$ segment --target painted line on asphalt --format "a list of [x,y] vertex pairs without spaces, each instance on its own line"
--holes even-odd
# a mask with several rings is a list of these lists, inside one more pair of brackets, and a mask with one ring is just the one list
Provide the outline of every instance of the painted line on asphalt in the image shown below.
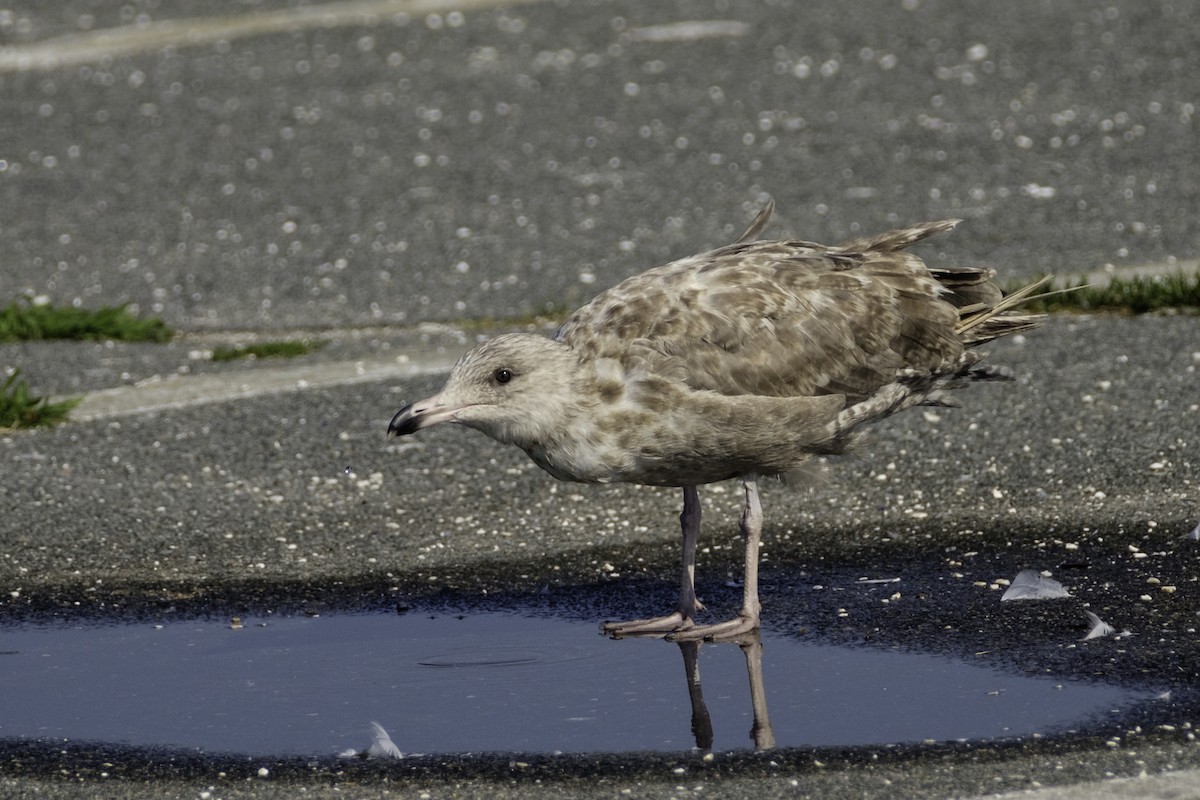
[[629,31],[630,38],[636,42],[666,43],[671,42],[692,42],[712,38],[737,38],[745,36],[750,30],[750,24],[735,20],[688,20],[677,22],[633,28]]
[[107,57],[124,56],[156,51],[166,47],[190,47],[254,36],[316,28],[356,26],[375,26],[399,16],[414,17],[527,4],[544,0],[346,0],[313,6],[266,12],[253,12],[235,16],[218,16],[158,21],[63,35],[37,42],[0,47],[0,73],[58,69],[92,63]]
[[88,393],[71,414],[72,421],[90,421],[169,410],[175,410],[260,396],[362,383],[405,380],[449,372],[458,357],[428,356],[417,359],[391,358],[260,368],[237,374],[226,373],[189,376],[173,375],[132,386],[120,387]]

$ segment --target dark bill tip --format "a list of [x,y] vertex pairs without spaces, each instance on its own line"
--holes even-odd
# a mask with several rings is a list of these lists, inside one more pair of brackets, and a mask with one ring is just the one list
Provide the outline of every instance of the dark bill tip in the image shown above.
[[390,422],[388,429],[388,436],[398,436],[407,435],[416,432],[420,426],[420,418],[412,413],[414,403],[408,403],[399,409]]

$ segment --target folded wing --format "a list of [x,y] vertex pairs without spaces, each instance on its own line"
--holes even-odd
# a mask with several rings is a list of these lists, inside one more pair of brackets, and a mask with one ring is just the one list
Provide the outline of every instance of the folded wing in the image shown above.
[[[957,329],[962,315],[986,308],[1001,298],[988,269],[932,269],[902,248],[955,225],[954,221],[931,222],[832,247],[801,241],[743,241],[666,265],[621,282],[573,314],[555,335],[584,358],[615,358],[627,367],[675,377],[693,387],[729,395],[800,396],[843,394],[851,402],[894,380],[904,370],[938,370],[957,360],[966,346]],[[761,214],[746,235],[756,234],[765,222]]]

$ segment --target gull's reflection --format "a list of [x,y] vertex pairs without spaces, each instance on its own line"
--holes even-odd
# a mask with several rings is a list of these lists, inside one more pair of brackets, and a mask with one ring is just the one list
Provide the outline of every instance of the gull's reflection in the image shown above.
[[710,714],[703,698],[699,669],[699,657],[700,641],[678,642],[683,659],[687,686],[691,710],[691,727],[697,748],[706,753],[711,752],[713,741],[713,728]]
[[[718,646],[728,643],[737,644],[742,651],[746,661],[753,721],[749,735],[757,751],[775,748],[775,739],[768,712],[763,677],[762,661],[763,647],[760,632],[756,631],[730,638],[725,638],[709,643]],[[711,752],[714,739],[712,720],[703,696],[700,677],[699,656],[702,640],[677,642],[682,656],[691,711],[691,727],[697,748],[706,754]]]

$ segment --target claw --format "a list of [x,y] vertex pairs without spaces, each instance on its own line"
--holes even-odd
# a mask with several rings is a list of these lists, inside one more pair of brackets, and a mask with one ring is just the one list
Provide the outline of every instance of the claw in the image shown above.
[[602,633],[616,639],[632,636],[666,636],[687,631],[694,627],[694,622],[691,617],[678,610],[670,614],[659,617],[619,622],[605,622],[601,627]]
[[743,612],[736,617],[719,623],[690,627],[671,632],[664,637],[668,640],[676,642],[693,641],[724,641],[740,639],[759,630],[760,624],[758,616]]

